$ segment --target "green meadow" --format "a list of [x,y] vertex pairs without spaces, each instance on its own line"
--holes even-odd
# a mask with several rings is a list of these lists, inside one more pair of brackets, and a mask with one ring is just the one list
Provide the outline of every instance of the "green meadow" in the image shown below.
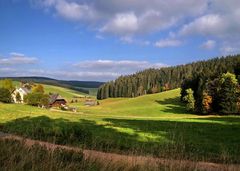
[[[180,93],[180,89],[176,89],[156,94],[148,95],[135,98],[120,98],[108,99],[99,101],[100,105],[89,107],[83,105],[84,99],[70,105],[78,108],[78,112],[74,113],[65,111],[45,109],[19,104],[0,104],[0,129],[3,131],[39,140],[53,142],[59,144],[64,144],[103,151],[137,155],[147,155],[159,157],[208,161],[224,163],[240,163],[240,116],[202,116],[186,112],[184,105],[179,101]],[[46,92],[54,92],[58,91],[64,97],[71,99],[74,95],[82,95],[70,90],[66,91],[64,89],[53,86],[45,86]]]

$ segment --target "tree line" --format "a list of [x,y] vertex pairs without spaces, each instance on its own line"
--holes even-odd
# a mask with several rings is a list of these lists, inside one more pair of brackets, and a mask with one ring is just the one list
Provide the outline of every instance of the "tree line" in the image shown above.
[[195,62],[189,64],[163,68],[157,69],[149,69],[130,75],[125,76],[121,76],[114,81],[111,81],[104,84],[98,89],[97,98],[102,99],[120,97],[135,97],[140,96],[145,94],[149,94],[156,93],[172,89],[181,87],[184,81],[187,80],[198,77],[199,75],[203,75],[206,78],[221,76],[224,73],[229,72],[234,73],[236,68],[240,65],[240,55],[231,55],[233,56],[221,57],[203,61]]
[[182,101],[186,103],[186,106],[189,111],[204,114],[210,114],[208,113],[215,114],[213,113],[222,114],[240,114],[240,87],[239,83],[240,79],[239,70],[240,68],[236,68],[234,73],[229,72],[225,73],[220,76],[215,75],[208,78],[202,74],[192,78],[184,81],[182,85],[181,93],[181,97]]

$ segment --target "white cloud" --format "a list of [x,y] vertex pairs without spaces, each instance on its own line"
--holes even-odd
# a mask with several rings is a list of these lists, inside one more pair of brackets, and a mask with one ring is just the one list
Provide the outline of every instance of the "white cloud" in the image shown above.
[[20,53],[12,52],[9,57],[0,58],[0,65],[17,65],[30,64],[34,64],[38,62],[38,59],[34,57],[30,57],[26,56],[25,55]]
[[98,39],[102,40],[105,39],[104,36],[97,34],[95,37]]
[[17,70],[13,68],[11,68],[6,67],[2,68],[0,67],[0,69],[1,73],[5,73],[14,72]]
[[102,32],[109,32],[119,34],[131,34],[135,32],[139,29],[138,20],[138,19],[134,13],[132,12],[128,13],[115,14],[117,15],[111,20],[103,27],[99,30]]
[[180,28],[176,35],[180,35],[184,37],[188,35],[198,35],[205,36],[205,38],[211,37],[212,39],[219,38],[223,41],[218,43],[219,44],[228,41],[228,42],[239,41],[240,37],[240,9],[240,0],[197,0],[173,0],[169,1],[163,0],[113,0],[109,1],[103,0],[93,0],[89,1],[85,0],[29,0],[57,15],[66,19],[80,22],[84,21],[85,26],[103,34],[104,33],[109,33],[117,35],[124,41],[127,43],[131,43],[130,41],[123,38],[131,36],[135,40],[135,35],[142,34],[155,33],[164,30],[172,31],[171,29]]
[[225,27],[223,24],[223,20],[221,16],[216,14],[211,14],[203,16],[199,18],[198,18],[192,22],[183,26],[184,27],[180,30],[180,34],[183,35],[187,35],[199,33],[200,34],[207,35],[218,34],[222,33],[225,29]]
[[183,21],[184,18],[191,16],[197,16],[203,13],[207,7],[208,0],[172,0],[171,3],[167,2],[164,0],[120,0],[122,1],[116,0],[107,1],[105,0],[93,0],[89,1],[83,0],[30,0],[44,8],[53,9],[54,13],[67,19],[71,20],[80,21],[85,20],[88,24],[92,25],[94,23],[97,28],[102,31],[115,34],[119,34],[123,35],[127,34],[146,33],[153,32],[165,29]]
[[24,54],[16,52],[12,52],[11,51],[10,56],[26,56]]
[[90,20],[94,20],[97,16],[95,13],[94,7],[93,9],[92,6],[86,3],[79,3],[78,1],[60,0],[31,0],[31,2],[35,5],[37,5],[49,10],[49,9],[53,9],[55,12],[55,14],[60,16],[66,19],[76,21],[86,20],[86,21]]
[[[8,67],[0,66],[1,77],[8,76],[43,76],[55,78],[59,79],[72,80],[78,80],[101,81],[106,81],[113,80],[122,75],[131,74],[149,68],[157,68],[166,67],[167,65],[160,63],[153,63],[146,61],[122,60],[96,60],[92,61],[82,61],[78,63],[65,65],[61,68],[52,68],[51,70],[33,66],[26,67],[22,67],[18,65],[11,65]],[[18,64],[15,61],[14,64]]]
[[62,0],[64,1],[57,1],[55,7],[59,15],[63,16],[64,18],[72,20],[82,20],[90,18],[93,19],[95,17],[93,9],[90,6],[82,4],[84,5],[82,5],[75,2],[69,2]]
[[157,41],[155,44],[155,46],[160,48],[171,47],[176,47],[182,45],[182,42],[180,40],[172,39],[164,39]]
[[209,0],[209,5],[208,9],[204,14],[192,21],[184,25],[180,31],[180,34],[186,35],[195,34],[209,35],[218,37],[222,38],[226,38],[233,37],[237,35],[239,36],[240,26],[240,19],[239,21],[240,13],[240,1],[238,0],[231,0],[227,1],[223,0]]
[[72,65],[79,69],[87,71],[94,71],[119,72],[119,74],[123,74],[125,73],[127,74],[142,70],[148,68],[159,68],[167,65],[159,63],[152,63],[145,61],[140,61],[122,60],[117,61],[111,60],[97,60],[95,61],[83,61]]
[[147,46],[151,44],[150,41],[144,40],[136,39],[131,36],[123,36],[125,37],[121,37],[120,40],[122,42],[126,44],[134,44],[143,46]]
[[166,67],[167,65],[160,63],[152,63],[145,61],[120,60],[119,61],[111,60],[97,60],[93,61],[82,61],[78,63],[73,65],[70,70],[60,71],[62,72],[56,72],[54,77],[58,77],[63,74],[65,78],[69,79],[90,80],[107,81],[115,79],[120,76],[123,75],[132,74],[138,71],[140,71],[149,68],[157,68]]
[[221,53],[224,55],[233,55],[239,53],[240,53],[239,47],[233,46],[235,47],[229,46],[224,46],[220,48]]
[[208,40],[202,44],[201,47],[201,48],[209,50],[215,48],[216,44],[216,41],[212,40]]

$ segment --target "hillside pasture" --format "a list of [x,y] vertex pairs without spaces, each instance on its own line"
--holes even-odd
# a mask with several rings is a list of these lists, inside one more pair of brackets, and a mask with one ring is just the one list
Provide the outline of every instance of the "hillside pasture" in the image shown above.
[[[62,87],[51,85],[45,84],[41,84],[44,86],[44,90],[46,94],[53,93],[57,93],[59,94],[68,101],[70,101],[75,98],[81,98],[86,96],[90,96],[87,94],[83,93],[79,91],[74,90]],[[13,85],[17,87],[20,87],[20,82],[18,81],[13,81]],[[0,88],[2,83],[0,79]]]
[[138,155],[149,155],[159,157],[219,162],[222,163],[240,163],[240,138],[239,134],[240,130],[240,116],[201,116],[189,113],[185,109],[183,105],[179,100],[179,89],[169,91],[130,99],[128,98],[108,99],[100,101],[100,105],[91,107],[84,106],[80,103],[73,103],[78,106],[78,113],[59,111],[54,111],[18,104],[0,104],[0,129],[3,131],[39,140],[47,141],[59,144],[66,144],[91,149],[110,152]]

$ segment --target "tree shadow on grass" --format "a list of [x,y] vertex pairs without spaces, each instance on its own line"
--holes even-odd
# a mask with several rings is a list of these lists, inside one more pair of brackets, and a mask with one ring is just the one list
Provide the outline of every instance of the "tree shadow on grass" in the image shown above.
[[185,104],[180,101],[180,97],[175,97],[177,98],[169,98],[162,100],[155,100],[155,102],[161,105],[163,105],[167,107],[167,109],[166,109],[161,110],[167,113],[181,114],[185,114],[187,113],[191,114],[186,110]]
[[[214,123],[192,122],[165,121],[157,120],[139,120],[117,119],[113,119],[109,118],[104,120],[110,122],[114,125],[113,126],[125,128],[131,128],[137,132],[150,133],[157,135],[161,135],[160,132],[165,132],[165,137],[174,143],[171,145],[161,146],[173,156],[176,154],[184,158],[200,160],[209,160],[215,162],[240,163],[240,134],[239,136],[240,128],[240,124],[231,125],[235,123],[234,118],[221,118],[222,123]],[[239,122],[239,117],[235,119]]]
[[214,122],[218,122],[222,124],[223,124],[239,125],[240,127],[240,116],[228,116],[227,115],[223,116],[210,117],[206,118],[198,118],[197,120],[207,121]]
[[53,119],[46,116],[41,116],[37,117],[25,117],[10,121],[5,123],[1,125],[0,130],[1,131],[14,134],[19,135],[37,140],[47,141],[52,143],[61,144],[65,145],[65,144],[77,146],[81,146],[85,148],[102,150],[105,151],[114,151],[118,152],[123,151],[127,151],[132,148],[134,151],[135,144],[139,144],[141,147],[141,142],[138,143],[137,140],[139,138],[137,134],[130,134],[118,131],[112,128],[107,125],[98,125],[95,121],[82,119],[76,122],[73,122],[66,119],[61,118],[57,119]]
[[3,124],[2,131],[12,133],[39,140],[47,141],[59,144],[65,144],[77,146],[81,146],[85,148],[111,152],[134,154],[148,154],[162,157],[197,160],[203,160],[232,163],[240,163],[240,138],[239,134],[240,130],[240,125],[232,125],[228,118],[222,118],[224,123],[225,119],[228,124],[214,123],[186,122],[159,120],[144,120],[116,119],[108,118],[104,119],[105,123],[97,124],[95,121],[82,119],[78,121],[74,122],[64,119],[54,119],[44,116],[38,117],[26,117],[7,122],[8,123]]

